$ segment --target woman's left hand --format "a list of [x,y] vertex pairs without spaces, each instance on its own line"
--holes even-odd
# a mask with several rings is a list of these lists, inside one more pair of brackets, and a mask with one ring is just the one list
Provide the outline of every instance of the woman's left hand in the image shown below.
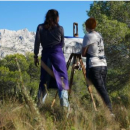
[[34,63],[37,68],[39,64],[39,59],[38,58],[34,58]]

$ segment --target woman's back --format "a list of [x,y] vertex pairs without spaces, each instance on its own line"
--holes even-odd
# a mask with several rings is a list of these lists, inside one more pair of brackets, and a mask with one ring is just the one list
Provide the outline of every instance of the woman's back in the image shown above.
[[39,40],[38,38],[40,38],[41,43],[42,47],[44,47],[45,48],[54,46],[58,44],[62,41],[63,41],[64,34],[63,27],[58,25],[49,30],[44,28],[44,24],[40,24],[38,27],[39,33],[40,36],[36,36],[39,37],[36,39]]

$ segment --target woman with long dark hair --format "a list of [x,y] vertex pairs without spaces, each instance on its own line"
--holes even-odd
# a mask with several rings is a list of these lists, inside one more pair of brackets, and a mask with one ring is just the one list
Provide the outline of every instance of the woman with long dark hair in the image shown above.
[[107,64],[105,56],[104,45],[103,39],[101,35],[97,32],[95,31],[96,25],[96,20],[94,18],[90,18],[86,20],[85,24],[87,33],[84,37],[83,41],[82,54],[83,57],[86,57],[86,76],[93,84],[97,90],[108,108],[109,108],[110,112],[112,112],[112,109],[111,102],[108,95],[106,88],[106,82],[107,68]]
[[[52,9],[47,12],[44,23],[38,25],[36,33],[34,49],[34,60],[36,67],[39,63],[38,56],[40,43],[41,44],[43,51],[42,49],[41,64],[41,72],[39,88],[42,91],[43,99],[44,100],[46,96],[46,91],[45,87],[48,86],[49,82],[47,76],[48,74],[52,76],[55,80],[56,81],[56,85],[58,88],[59,95],[60,99],[61,106],[65,106],[67,107],[69,106],[68,97],[68,88],[69,90],[68,79],[67,70],[65,60],[63,53],[62,48],[64,45],[64,32],[63,27],[58,24],[59,20],[59,14],[57,10]],[[48,65],[48,60],[49,62],[50,60],[51,64],[52,71],[50,71],[50,69]],[[51,83],[52,87],[53,87],[54,84]],[[52,72],[53,70],[53,74]]]

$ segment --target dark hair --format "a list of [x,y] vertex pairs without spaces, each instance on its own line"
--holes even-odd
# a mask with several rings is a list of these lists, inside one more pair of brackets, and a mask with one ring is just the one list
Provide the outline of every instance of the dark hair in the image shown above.
[[96,27],[96,23],[97,25],[95,18],[90,18],[86,20],[85,24],[88,29],[95,29]]
[[58,25],[58,20],[57,19],[59,16],[59,14],[57,10],[53,9],[49,10],[48,9],[47,15],[46,13],[44,24],[44,28],[50,30],[51,29],[56,25]]

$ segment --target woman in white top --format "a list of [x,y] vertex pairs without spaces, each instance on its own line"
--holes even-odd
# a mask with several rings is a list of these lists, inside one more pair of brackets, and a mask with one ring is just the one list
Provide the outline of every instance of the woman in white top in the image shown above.
[[93,84],[99,93],[105,103],[111,112],[112,112],[111,102],[110,101],[106,88],[106,82],[107,68],[107,64],[105,56],[104,47],[104,43],[102,37],[99,33],[94,30],[96,26],[96,20],[93,18],[88,18],[85,23],[86,27],[86,31],[88,32],[84,37],[83,41],[82,54],[83,57],[86,57],[86,75],[88,79],[90,79]]

